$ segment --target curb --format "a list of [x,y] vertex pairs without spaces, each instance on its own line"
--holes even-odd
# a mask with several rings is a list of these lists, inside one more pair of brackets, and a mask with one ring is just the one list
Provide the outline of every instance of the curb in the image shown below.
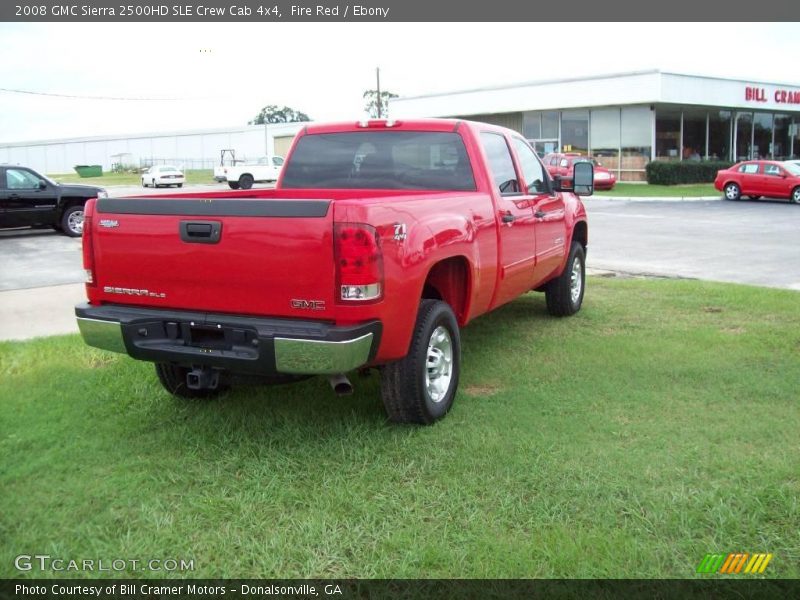
[[663,202],[684,201],[688,202],[711,201],[722,201],[722,196],[703,196],[699,197],[693,196],[648,196],[638,197],[616,196],[611,196],[593,195],[586,198],[588,200],[595,200],[599,199],[616,201],[639,202]]

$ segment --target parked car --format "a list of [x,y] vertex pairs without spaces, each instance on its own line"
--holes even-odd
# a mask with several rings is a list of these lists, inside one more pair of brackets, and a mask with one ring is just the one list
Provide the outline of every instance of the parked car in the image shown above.
[[76,184],[60,184],[28,167],[7,165],[0,165],[0,228],[40,226],[49,226],[71,237],[78,237],[82,235],[84,220],[84,206],[87,200],[93,198],[103,198],[108,195],[102,187]]
[[754,200],[764,197],[775,198],[788,198],[791,202],[800,204],[800,165],[793,161],[776,161],[755,160],[738,163],[727,169],[718,171],[714,184],[716,189],[723,192],[725,198],[734,201],[746,196]]
[[227,181],[230,189],[251,189],[254,183],[269,182],[278,181],[285,158],[278,156],[271,157],[263,157],[254,162],[246,162],[240,163],[236,161],[231,165],[222,165],[215,167],[214,174],[215,181]]
[[175,166],[165,165],[158,165],[152,166],[141,175],[141,182],[143,187],[149,186],[156,188],[163,186],[170,186],[174,185],[181,188],[185,182],[185,176],[183,171]]
[[590,162],[594,167],[594,188],[598,190],[611,190],[614,186],[616,182],[616,176],[593,158],[577,153],[551,153],[544,156],[543,163],[551,176],[571,177],[573,170],[575,164],[581,162]]
[[544,293],[549,314],[566,317],[580,310],[584,294],[585,256],[588,234],[586,211],[578,195],[592,194],[592,164],[576,163],[573,182],[552,182],[532,148],[516,131],[468,121],[433,119],[306,126],[295,142],[275,189],[261,189],[244,194],[212,192],[168,195],[157,200],[136,198],[103,199],[90,204],[84,257],[88,301],[75,309],[85,343],[155,363],[158,378],[169,393],[188,398],[208,397],[226,388],[241,374],[274,383],[298,376],[324,374],[337,394],[353,391],[346,372],[367,366],[381,369],[381,398],[391,421],[429,424],[446,415],[455,398],[461,367],[460,329],[475,318],[533,290]]

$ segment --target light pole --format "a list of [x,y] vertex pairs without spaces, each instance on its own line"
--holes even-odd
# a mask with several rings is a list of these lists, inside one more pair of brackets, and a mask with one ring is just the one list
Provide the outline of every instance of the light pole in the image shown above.
[[382,106],[380,86],[380,71],[379,67],[376,68],[377,90],[377,117],[378,119],[382,118]]

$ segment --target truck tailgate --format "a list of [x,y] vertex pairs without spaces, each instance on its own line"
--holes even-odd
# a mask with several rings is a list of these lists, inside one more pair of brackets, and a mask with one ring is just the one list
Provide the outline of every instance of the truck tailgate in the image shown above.
[[311,309],[316,319],[325,319],[334,297],[333,212],[330,200],[281,199],[181,198],[111,198],[97,200],[91,224],[91,249],[94,259],[95,286],[88,286],[91,303],[111,303],[231,313],[308,318]]

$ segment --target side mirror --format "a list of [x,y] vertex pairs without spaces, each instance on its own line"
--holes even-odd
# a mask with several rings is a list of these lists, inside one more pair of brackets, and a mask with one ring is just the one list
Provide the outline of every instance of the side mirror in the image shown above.
[[45,181],[41,180],[39,182],[38,188],[41,190],[43,190],[47,189],[47,184]]
[[583,196],[589,196],[593,194],[593,184],[594,186],[593,174],[594,168],[592,164],[588,162],[579,162],[574,165],[573,172],[573,190],[576,195]]
[[561,192],[568,191],[572,191],[572,179],[564,177],[560,175],[553,175],[552,179],[553,181],[553,187],[554,191]]

